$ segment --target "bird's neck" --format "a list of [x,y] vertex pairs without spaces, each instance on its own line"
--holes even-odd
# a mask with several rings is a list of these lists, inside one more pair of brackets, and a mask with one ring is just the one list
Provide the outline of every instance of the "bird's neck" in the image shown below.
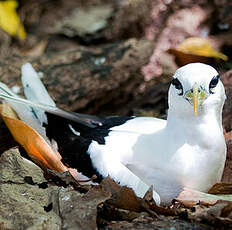
[[190,132],[199,131],[200,128],[204,126],[207,127],[213,127],[220,131],[222,134],[222,106],[218,106],[217,108],[213,107],[208,107],[202,108],[197,116],[190,112],[186,115],[186,113],[184,112],[178,111],[171,109],[169,109],[168,113],[167,124],[167,128],[179,127],[178,128],[178,130],[185,130],[186,133]]

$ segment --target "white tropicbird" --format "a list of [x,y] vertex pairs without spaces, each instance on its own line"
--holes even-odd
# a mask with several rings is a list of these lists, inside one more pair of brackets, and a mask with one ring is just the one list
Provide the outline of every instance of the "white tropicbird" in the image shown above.
[[[165,204],[170,202],[185,187],[205,192],[214,184],[220,181],[224,166],[226,155],[226,148],[222,126],[222,109],[226,97],[223,85],[219,78],[218,72],[211,66],[199,63],[192,63],[178,69],[174,75],[169,90],[168,99],[169,107],[167,121],[162,119],[142,117],[121,117],[117,116],[101,118],[93,116],[67,112],[57,108],[49,96],[30,63],[22,66],[22,79],[25,95],[30,101],[16,97],[4,84],[0,84],[1,92],[0,96],[9,102],[23,120],[28,123],[34,123],[33,127],[46,139],[55,140],[58,146],[58,150],[61,154],[63,162],[76,169],[84,175],[90,177],[95,174],[98,182],[108,175],[123,185],[133,188],[137,195],[142,197],[151,185],[155,187],[154,198],[158,204],[161,197],[161,203]],[[29,117],[25,110],[33,111]],[[47,124],[42,128],[42,123]]]

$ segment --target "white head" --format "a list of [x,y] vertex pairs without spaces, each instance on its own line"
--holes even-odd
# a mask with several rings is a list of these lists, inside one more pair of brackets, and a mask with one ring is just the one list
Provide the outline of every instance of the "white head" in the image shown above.
[[224,87],[220,80],[218,72],[212,67],[208,65],[200,63],[193,63],[184,66],[178,69],[175,73],[171,84],[169,90],[169,97],[168,101],[169,105],[169,113],[175,113],[176,117],[190,117],[194,116],[197,117],[206,115],[209,111],[221,116],[222,109],[224,102],[226,98]]

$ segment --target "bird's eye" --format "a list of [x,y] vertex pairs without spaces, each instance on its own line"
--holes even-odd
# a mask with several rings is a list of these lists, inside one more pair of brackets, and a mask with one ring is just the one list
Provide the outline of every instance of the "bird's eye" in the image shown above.
[[177,90],[180,90],[180,93],[177,95],[181,95],[179,96],[183,95],[183,88],[181,83],[177,78],[173,78],[172,83],[171,81],[172,86],[173,84]]
[[209,91],[211,94],[215,93],[211,90],[216,87],[219,81],[219,75],[215,76],[214,76],[210,82],[209,87]]

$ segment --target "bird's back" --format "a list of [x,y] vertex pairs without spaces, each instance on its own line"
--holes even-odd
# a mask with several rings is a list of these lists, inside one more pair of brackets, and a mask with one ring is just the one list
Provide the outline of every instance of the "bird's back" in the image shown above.
[[[76,168],[86,176],[91,177],[95,174],[100,178],[97,179],[98,183],[105,175],[100,174],[97,166],[100,162],[93,161],[92,157],[98,154],[102,156],[103,160],[111,155],[126,164],[126,159],[128,159],[130,153],[133,152],[133,147],[139,136],[148,133],[155,132],[155,130],[159,130],[165,126],[166,122],[160,119],[141,117],[141,118],[126,116],[120,116],[102,117],[97,120],[101,120],[101,125],[93,128],[84,125],[47,112],[46,112],[48,123],[45,125],[46,133],[50,140],[54,139],[57,143],[59,152],[62,156],[62,161],[71,167]],[[110,171],[107,172],[110,176]]]

